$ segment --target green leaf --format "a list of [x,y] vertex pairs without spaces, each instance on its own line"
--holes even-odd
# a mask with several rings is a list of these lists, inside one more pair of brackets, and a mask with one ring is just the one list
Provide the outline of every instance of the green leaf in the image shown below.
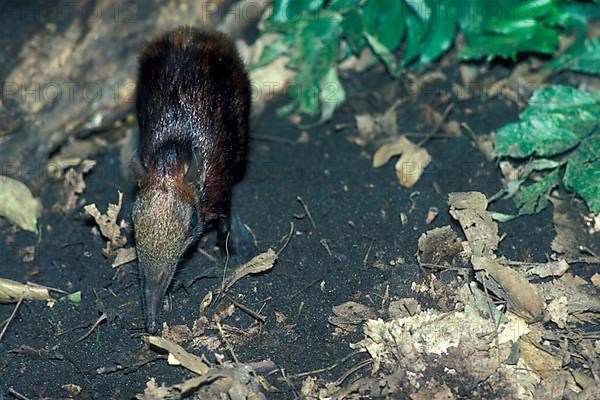
[[547,207],[548,203],[547,197],[551,190],[558,185],[560,181],[559,172],[560,168],[557,168],[540,181],[526,187],[514,198],[515,204],[519,210],[519,215],[538,213]]
[[330,0],[328,4],[327,3],[327,8],[337,12],[344,13],[356,9],[359,5],[363,4],[367,0]]
[[450,9],[444,0],[435,3],[434,12],[428,22],[427,27],[427,33],[422,39],[420,54],[417,65],[422,65],[434,61],[450,48],[454,42],[457,26],[457,20],[450,14]]
[[320,90],[321,116],[321,122],[328,121],[332,116],[335,109],[345,101],[346,95],[343,87],[338,77],[337,71],[335,66],[332,66],[326,76],[320,81]]
[[305,13],[314,13],[320,10],[323,6],[324,0],[275,0],[273,6],[273,12],[270,18],[275,22],[289,22],[293,20],[296,20]]
[[354,54],[359,55],[362,50],[367,44],[367,42],[363,35],[363,30],[364,30],[361,16],[359,15],[358,11],[354,10],[343,15],[343,18],[341,24],[343,35],[346,39],[351,50]]
[[289,66],[297,70],[296,81],[290,88],[290,100],[294,107],[280,110],[280,112],[291,112],[297,109],[312,116],[319,112],[319,103],[322,80],[330,73],[330,69],[335,66],[342,31],[341,26],[342,16],[336,13],[326,12],[320,12],[313,15],[303,17],[296,22],[289,25],[285,34],[291,35],[290,56]]
[[400,0],[368,0],[362,8],[362,18],[364,27],[368,34],[374,37],[391,52],[397,49],[404,35],[404,17],[406,14],[406,7],[404,1]]
[[552,63],[552,68],[558,69],[561,68],[567,68],[573,71],[591,74],[600,75],[600,38],[596,38],[583,41],[577,42],[566,50],[563,54]]
[[514,59],[519,52],[535,52],[547,54],[552,54],[558,45],[559,39],[557,26],[566,20],[566,12],[559,9],[554,0],[532,0],[524,1],[502,0],[485,0],[481,2],[469,2],[463,3],[464,7],[460,23],[468,46],[461,54],[461,58],[469,60],[484,58],[489,60],[497,57]]
[[392,53],[382,44],[374,37],[365,32],[364,34],[370,46],[373,51],[380,59],[384,64],[388,72],[391,76],[395,78],[399,77],[400,73],[394,57]]
[[255,63],[250,66],[250,70],[262,67],[270,63],[280,56],[286,54],[289,50],[290,43],[291,41],[289,36],[284,35],[280,35],[265,47],[261,53],[259,60]]
[[424,22],[413,12],[409,11],[406,16],[405,25],[406,23],[406,38],[402,60],[402,65],[406,65],[415,60],[419,55],[421,50],[420,46],[422,40],[427,33]]
[[79,291],[63,296],[59,298],[59,301],[63,302],[67,302],[73,304],[80,304],[81,302],[81,291]]
[[499,130],[496,135],[495,152],[496,156],[508,156],[518,158],[524,158],[534,154],[547,157],[560,154],[575,147],[583,138],[591,133],[597,125],[600,118],[600,103],[593,95],[565,86],[551,86],[538,91],[532,96],[529,106],[522,114],[519,122],[507,125]]
[[600,133],[596,133],[585,139],[573,154],[568,161],[564,179],[564,183],[567,190],[578,193],[585,201],[591,211],[600,216]]
[[39,200],[33,196],[31,192],[27,186],[21,182],[11,178],[0,175],[0,217],[5,217],[23,229],[37,234],[37,219],[40,215],[41,211],[41,204]]

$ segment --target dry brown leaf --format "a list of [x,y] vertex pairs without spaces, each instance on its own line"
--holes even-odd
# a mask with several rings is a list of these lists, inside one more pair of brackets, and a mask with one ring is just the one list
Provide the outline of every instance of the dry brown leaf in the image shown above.
[[547,301],[549,302],[560,298],[566,295],[567,299],[568,313],[571,314],[589,311],[600,313],[600,300],[594,287],[585,280],[570,273],[566,273],[558,279],[548,282],[540,284]]
[[567,299],[566,295],[561,297],[553,300],[549,303],[547,307],[547,311],[551,321],[555,322],[559,328],[563,329],[567,326],[568,314],[568,308]]
[[103,254],[107,257],[113,255],[117,248],[122,248],[127,242],[126,237],[122,235],[121,231],[122,227],[117,222],[119,212],[121,211],[123,195],[120,191],[118,195],[119,196],[117,204],[109,204],[106,214],[102,214],[97,208],[95,204],[90,204],[85,206],[84,209],[89,215],[93,217],[102,234],[108,241],[105,249],[103,249]]
[[332,311],[333,315],[328,318],[329,323],[345,331],[354,332],[356,331],[362,322],[376,317],[376,313],[369,307],[362,304],[351,301],[349,301],[333,307]]
[[356,115],[355,117],[358,133],[358,137],[351,138],[351,141],[360,146],[364,146],[368,143],[373,142],[375,138],[380,136],[387,137],[396,137],[398,132],[397,123],[397,118],[396,109],[401,104],[401,100],[397,100],[382,114],[364,114]]
[[378,168],[385,164],[394,156],[401,155],[395,166],[397,176],[401,185],[407,187],[412,187],[419,179],[428,165],[431,161],[431,157],[426,149],[422,148],[408,140],[404,135],[393,142],[385,144],[378,149],[373,157],[373,167]]
[[568,270],[570,266],[564,259],[559,259],[561,260],[546,262],[548,263],[533,263],[521,264],[525,268],[528,275],[535,275],[544,278],[550,276],[561,276]]
[[205,364],[202,358],[188,352],[179,345],[161,337],[153,336],[149,336],[144,339],[150,345],[166,351],[169,353],[169,364],[181,365],[185,368],[199,375],[204,375],[210,370],[209,366]]
[[450,226],[443,226],[445,227],[435,228],[430,230],[420,235],[418,242],[418,247],[419,251],[417,255],[417,259],[420,265],[428,264],[449,267],[453,264],[454,257],[463,250],[462,242],[457,236]]
[[65,203],[61,208],[62,211],[66,213],[76,208],[79,197],[84,191],[86,187],[84,179],[84,175],[88,173],[95,165],[97,161],[89,160],[84,160],[68,169],[64,176],[63,186],[67,197]]
[[47,287],[35,284],[29,283],[24,284],[13,280],[0,278],[0,303],[11,303],[19,301],[22,296],[24,300],[53,300],[49,293],[49,288]]
[[542,380],[536,389],[533,396],[534,399],[555,400],[563,400],[565,397],[565,391],[568,381],[573,379],[567,371],[558,371],[550,373]]
[[136,251],[135,247],[129,247],[127,248],[122,248],[116,249],[116,254],[115,259],[112,264],[112,267],[115,268],[124,265],[133,261],[137,258]]
[[409,317],[413,315],[417,314],[421,312],[421,307],[417,300],[413,298],[403,298],[395,301],[391,301],[388,307],[388,313],[391,319],[395,319]]
[[542,317],[544,309],[544,299],[537,285],[531,284],[523,275],[491,258],[485,257],[472,256],[471,261],[475,270],[483,270],[487,272],[500,287],[503,293],[495,293],[515,306],[518,312],[525,312],[533,319],[538,319]]
[[537,347],[525,340],[521,341],[520,358],[525,364],[539,375],[543,377],[548,376],[561,370],[562,364],[562,360],[559,355],[551,354]]
[[450,213],[454,219],[458,220],[463,230],[472,250],[472,254],[476,256],[491,255],[497,250],[499,241],[498,232],[498,227],[486,211],[488,203],[485,195],[479,192],[455,192],[449,194],[449,198],[448,203],[450,207]]
[[228,290],[231,286],[244,277],[248,275],[260,273],[270,270],[277,259],[277,255],[274,250],[269,248],[266,252],[259,254],[246,263],[239,266],[225,282],[224,287],[224,291]]

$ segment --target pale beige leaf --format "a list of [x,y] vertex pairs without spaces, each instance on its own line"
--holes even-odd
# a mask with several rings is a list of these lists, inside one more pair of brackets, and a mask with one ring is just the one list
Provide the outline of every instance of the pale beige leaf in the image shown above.
[[204,363],[201,357],[197,356],[186,351],[179,345],[161,337],[153,336],[149,336],[145,339],[150,345],[164,350],[168,352],[170,356],[174,358],[181,365],[185,368],[197,374],[202,375],[207,373],[210,369],[208,365]]
[[26,300],[51,300],[52,298],[49,293],[49,288],[39,285],[28,283],[24,284],[13,280],[0,278],[0,303],[10,303],[17,302],[22,297]]
[[456,192],[449,194],[450,213],[454,219],[458,220],[472,249],[472,253],[477,256],[488,255],[492,254],[497,250],[499,241],[498,232],[498,227],[486,211],[488,203],[485,195],[478,192]]
[[112,264],[113,269],[123,265],[133,261],[137,258],[136,251],[135,247],[129,247],[127,248],[120,248],[116,250],[116,255],[115,259]]
[[23,229],[37,234],[37,220],[41,213],[42,206],[40,201],[34,197],[28,187],[20,181],[4,176],[0,176],[0,215],[6,218]]
[[426,149],[422,148],[408,140],[405,136],[401,136],[396,141],[382,145],[376,152],[373,157],[373,167],[378,168],[385,164],[394,156],[401,155],[400,159],[396,162],[395,166],[396,174],[401,185],[407,187],[411,187],[419,180],[425,169],[431,161],[431,157]]

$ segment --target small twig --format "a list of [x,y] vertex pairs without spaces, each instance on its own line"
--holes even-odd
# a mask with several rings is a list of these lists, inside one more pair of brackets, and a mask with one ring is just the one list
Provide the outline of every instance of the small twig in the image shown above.
[[363,266],[366,266],[368,261],[369,255],[373,245],[374,241],[374,240],[372,237],[369,246],[363,259]]
[[108,319],[108,316],[106,312],[103,312],[100,316],[86,333],[84,333],[81,337],[76,340],[76,342],[80,342],[85,339],[98,327],[100,323]]
[[248,307],[236,301],[229,296],[226,297],[235,305],[235,306],[239,308],[243,311],[250,315],[250,316],[263,323],[265,323],[266,319],[266,317],[254,311]]
[[223,294],[225,291],[225,285],[227,268],[230,256],[228,247],[229,237],[231,232],[229,231],[226,238],[225,244],[226,254],[226,258],[224,266],[222,283],[221,292],[219,293]]
[[295,400],[296,399],[298,398],[298,395],[296,391],[290,382],[288,378],[285,373],[285,370],[282,368],[280,368],[280,372],[283,378],[287,385],[290,389],[291,390]]
[[203,249],[200,248],[197,250],[211,261],[216,263],[217,261],[217,259],[213,256]]
[[294,229],[294,223],[292,222],[290,222],[290,230],[285,242],[281,248],[276,252],[276,254],[279,258],[279,256],[283,250],[287,247],[292,237]]
[[29,398],[21,394],[14,389],[15,388],[10,387],[8,390],[8,393],[20,400],[30,400]]
[[314,220],[310,212],[306,203],[302,197],[298,196],[297,197],[297,201],[299,201],[303,207],[306,215],[308,218],[314,230],[315,229],[316,231],[316,225]]
[[443,123],[447,116],[454,106],[454,103],[450,103],[446,108],[440,119],[438,121],[434,127],[427,136],[422,139],[418,144],[418,146],[422,146],[432,138],[437,132]]
[[362,350],[355,350],[341,359],[337,362],[327,367],[310,371],[300,373],[292,375],[293,378],[300,378],[306,376],[318,374],[332,370],[343,364],[348,360],[358,354],[362,353]]
[[373,363],[373,359],[368,359],[361,362],[360,362],[353,367],[342,375],[334,384],[337,386],[339,386],[351,375],[361,369]]
[[255,234],[249,225],[245,224],[242,225],[251,236],[253,240],[253,243],[256,248],[258,248],[258,242],[257,238]]
[[253,134],[249,136],[251,140],[256,140],[268,142],[272,142],[284,144],[293,145],[297,143],[293,140],[287,139],[273,136],[263,135],[257,135]]
[[24,292],[19,299],[19,300],[15,306],[11,315],[7,321],[6,322],[2,330],[2,332],[0,332],[0,342],[1,342],[4,335],[7,330],[8,327],[14,318],[18,309],[22,303],[24,298]]
[[322,239],[321,238],[320,243],[325,249],[330,257],[333,257],[332,251],[331,250],[328,244],[328,243],[327,239]]
[[233,359],[236,364],[239,364],[239,361],[235,353],[231,344],[225,335],[225,334],[221,325],[217,320],[216,324],[219,332],[226,345],[227,348],[232,356]]
[[315,280],[303,287],[297,290],[291,294],[288,298],[290,300],[292,299],[304,291],[311,287],[315,284],[323,280],[323,278],[321,277]]

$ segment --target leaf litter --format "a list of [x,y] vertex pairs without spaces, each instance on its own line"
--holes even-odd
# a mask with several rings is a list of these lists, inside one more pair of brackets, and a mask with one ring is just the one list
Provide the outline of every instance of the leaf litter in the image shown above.
[[[305,378],[302,391],[306,398],[357,399],[366,396],[392,396],[401,392],[410,399],[452,398],[488,398],[500,396],[507,399],[559,399],[576,396],[592,399],[595,392],[595,382],[585,367],[570,363],[564,354],[570,354],[578,359],[598,358],[597,352],[582,349],[578,340],[569,333],[573,326],[599,318],[600,306],[596,288],[587,281],[569,273],[570,264],[562,257],[543,263],[513,261],[497,255],[499,242],[498,227],[489,214],[487,197],[479,192],[449,193],[449,212],[459,223],[467,240],[460,239],[450,226],[436,227],[420,236],[417,258],[420,265],[452,270],[473,269],[475,280],[470,282],[460,275],[451,295],[454,309],[446,311],[423,307],[416,299],[396,300],[390,304],[388,318],[384,319],[366,306],[356,307],[349,302],[351,310],[363,310],[363,315],[351,313],[352,323],[364,318],[363,339],[350,345],[352,349],[368,354],[369,359],[356,367],[370,365],[371,373],[344,386],[341,382],[325,383],[312,377]],[[335,308],[333,318],[340,318]]]

